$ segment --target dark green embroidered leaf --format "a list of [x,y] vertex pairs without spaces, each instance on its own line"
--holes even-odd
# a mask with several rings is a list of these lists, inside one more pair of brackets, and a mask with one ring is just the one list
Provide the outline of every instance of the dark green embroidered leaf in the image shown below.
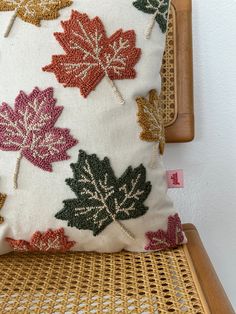
[[151,4],[151,2],[147,0],[137,0],[133,2],[133,5],[139,10],[145,12],[143,13],[154,14],[156,11],[156,6]]
[[170,0],[137,0],[133,2],[133,5],[139,10],[145,13],[151,14],[153,15],[149,25],[148,26],[146,32],[146,37],[149,38],[153,29],[155,21],[158,23],[161,30],[164,34],[166,32],[167,28],[168,12]]
[[94,154],[89,156],[85,151],[80,151],[78,162],[71,165],[74,177],[66,180],[66,182],[75,194],[77,198],[64,201],[64,208],[56,214],[56,218],[68,221],[68,225],[79,229],[92,230],[95,237],[110,224],[114,222],[119,225],[123,232],[132,237],[129,231],[117,220],[126,220],[139,217],[145,214],[149,208],[143,205],[151,190],[151,186],[150,182],[146,182],[146,171],[143,164],[133,170],[130,166],[119,179],[116,178],[108,158],[101,160]]

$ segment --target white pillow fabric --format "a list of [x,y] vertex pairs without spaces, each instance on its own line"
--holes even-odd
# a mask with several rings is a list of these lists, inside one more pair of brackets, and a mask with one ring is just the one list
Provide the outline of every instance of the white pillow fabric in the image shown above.
[[[133,5],[134,1],[122,0],[78,0],[60,10],[60,17],[54,20],[42,21],[40,29],[17,18],[7,39],[0,36],[0,100],[2,104],[0,108],[0,192],[8,196],[1,195],[0,255],[12,250],[52,252],[72,250],[81,251],[115,252],[123,249],[131,251],[144,251],[171,248],[186,241],[179,218],[166,194],[167,188],[165,171],[159,154],[156,168],[151,169],[149,165],[154,143],[143,141],[139,137],[141,129],[137,121],[137,107],[135,99],[140,96],[145,96],[152,89],[161,90],[159,73],[165,44],[165,36],[157,22],[153,27],[150,39],[145,38],[144,33],[150,19],[149,15],[143,13]],[[0,29],[5,30],[13,12],[0,12]],[[69,21],[61,26],[60,21]],[[102,29],[103,24],[106,34]]]

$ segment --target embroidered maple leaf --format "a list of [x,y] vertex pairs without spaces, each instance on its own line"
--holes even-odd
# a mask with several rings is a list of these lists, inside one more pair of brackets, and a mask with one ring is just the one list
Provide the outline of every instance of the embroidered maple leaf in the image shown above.
[[[5,203],[7,196],[8,195],[4,194],[0,193],[0,211],[2,209]],[[0,223],[1,225],[4,221],[4,218],[0,215]]]
[[182,225],[179,217],[177,213],[173,216],[169,216],[168,219],[168,224],[167,231],[159,230],[156,232],[147,232],[146,235],[149,241],[148,245],[145,248],[145,250],[161,250],[165,249],[174,248],[184,242],[184,235]]
[[159,148],[161,155],[164,151],[165,141],[165,133],[164,116],[164,112],[156,90],[151,90],[149,93],[148,99],[143,97],[138,97],[136,100],[138,107],[138,121],[143,130],[140,135],[140,138],[145,141],[152,142],[159,142]]
[[129,167],[119,179],[116,178],[111,166],[108,157],[101,160],[95,155],[87,155],[85,151],[80,151],[78,162],[70,165],[73,171],[74,177],[66,180],[66,182],[75,194],[77,198],[73,199],[64,200],[64,208],[56,214],[56,218],[68,221],[68,226],[75,227],[79,229],[92,230],[95,237],[110,224],[113,222],[120,227],[122,231],[134,240],[134,236],[121,224],[120,220],[126,220],[139,217],[145,214],[148,209],[143,203],[148,196],[151,190],[151,183],[146,181],[146,171],[143,164],[136,168]]
[[10,11],[15,10],[4,36],[7,37],[9,34],[16,18],[18,16],[24,21],[35,25],[40,27],[40,21],[44,19],[45,20],[56,19],[59,15],[58,11],[63,8],[71,5],[73,1],[69,0],[0,0],[0,11]]
[[157,143],[153,147],[153,151],[151,160],[149,164],[150,168],[156,168],[157,164],[158,154],[158,148],[161,155],[163,155],[164,151],[165,143],[165,132],[164,115],[164,111],[157,92],[154,90],[150,90],[148,98],[138,97],[136,100],[138,107],[138,121],[143,130],[140,134],[140,138],[145,141]]
[[63,253],[70,250],[75,244],[75,242],[73,241],[69,241],[67,236],[64,234],[64,230],[65,229],[61,228],[54,231],[49,229],[49,230],[43,233],[39,232],[40,231],[35,232],[30,240],[30,242],[28,242],[24,240],[17,240],[10,238],[6,238],[6,240],[11,247],[16,251],[25,252],[33,252],[54,253],[59,252]]
[[108,38],[103,24],[99,17],[90,20],[88,16],[77,11],[73,11],[70,20],[61,23],[65,33],[54,33],[56,38],[65,51],[66,55],[53,55],[51,64],[43,68],[43,71],[54,72],[58,81],[66,87],[76,87],[80,88],[81,93],[85,98],[90,94],[104,77],[107,79],[120,103],[124,104],[124,99],[112,80],[133,79],[136,77],[136,72],[133,68],[140,58],[141,50],[135,47],[136,36],[134,31],[130,30],[125,32],[121,29]]
[[145,33],[146,38],[149,39],[151,35],[151,33],[155,24],[155,20],[158,23],[161,30],[164,34],[166,32],[167,28],[168,12],[169,8],[170,0],[137,0],[133,2],[133,5],[139,10],[149,14],[153,14],[149,24],[148,25],[146,30]]
[[22,90],[15,100],[15,107],[14,111],[8,104],[4,103],[0,107],[0,150],[9,151],[19,151],[14,177],[14,185],[17,189],[17,180],[19,172],[20,163],[23,156],[36,166],[46,171],[52,172],[52,162],[66,160],[70,158],[67,154],[66,151],[78,143],[70,134],[68,129],[59,128],[54,126],[58,118],[63,111],[63,107],[59,106],[55,106],[56,101],[53,97],[53,89],[51,88],[41,91],[36,87],[30,95],[26,95]]

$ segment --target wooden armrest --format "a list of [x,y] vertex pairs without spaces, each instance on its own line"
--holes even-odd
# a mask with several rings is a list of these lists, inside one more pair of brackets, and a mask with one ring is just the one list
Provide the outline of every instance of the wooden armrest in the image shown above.
[[233,309],[215,271],[211,262],[203,245],[197,230],[195,226],[191,224],[184,225],[184,230],[187,237],[188,241],[187,247],[195,269],[198,279],[207,302],[209,307],[212,314],[235,314]]

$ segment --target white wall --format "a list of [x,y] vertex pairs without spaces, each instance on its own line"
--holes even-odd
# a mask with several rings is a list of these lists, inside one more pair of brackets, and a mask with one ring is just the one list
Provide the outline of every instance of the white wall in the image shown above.
[[186,185],[183,190],[173,190],[169,192],[181,214],[184,222],[191,222],[196,225],[206,248],[221,281],[236,311],[236,0],[193,0],[193,28],[194,50],[195,94],[196,138],[191,144],[168,144],[165,160],[168,169],[184,168]]

